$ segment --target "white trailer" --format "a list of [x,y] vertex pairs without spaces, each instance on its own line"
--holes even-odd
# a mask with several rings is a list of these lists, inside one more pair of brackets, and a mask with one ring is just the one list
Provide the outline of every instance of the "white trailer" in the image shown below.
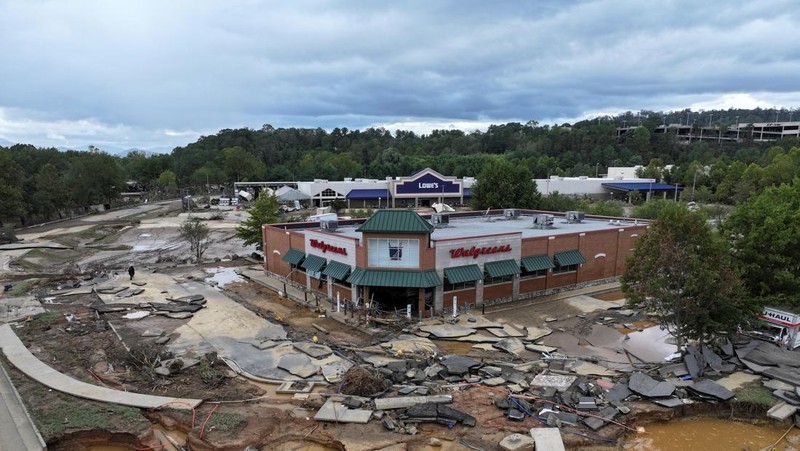
[[800,346],[800,314],[788,310],[771,307],[765,307],[762,313],[757,317],[763,321],[758,328],[751,333],[759,338],[793,349]]

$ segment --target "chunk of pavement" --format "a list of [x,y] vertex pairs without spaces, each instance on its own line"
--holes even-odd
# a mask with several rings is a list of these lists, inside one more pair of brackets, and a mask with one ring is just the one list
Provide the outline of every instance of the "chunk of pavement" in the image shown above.
[[444,368],[443,366],[437,363],[434,363],[426,368],[424,371],[425,376],[428,378],[433,378],[437,376]]
[[800,406],[800,401],[794,391],[775,390],[772,395],[781,400],[791,405],[796,406]]
[[438,338],[453,338],[462,337],[474,334],[477,329],[455,325],[443,324],[441,325],[432,325],[420,326],[419,330],[430,334]]
[[702,395],[712,396],[722,400],[728,400],[734,397],[734,393],[723,386],[711,380],[705,379],[706,380],[697,381],[693,384],[687,387],[689,390]]
[[158,345],[162,345],[165,344],[170,341],[170,337],[165,335],[165,336],[160,337],[155,340],[154,343]]
[[763,379],[762,383],[764,387],[774,390],[783,390],[785,391],[794,389],[794,386],[785,382],[773,379]]
[[171,373],[169,369],[165,366],[161,366],[154,369],[155,374],[162,376],[169,376]]
[[760,381],[761,377],[757,375],[746,373],[742,371],[738,371],[727,376],[723,378],[716,380],[716,382],[729,390],[735,390],[749,383]]
[[672,408],[684,405],[690,400],[676,398],[665,398],[652,401],[658,405],[669,408]]
[[387,347],[396,353],[409,354],[420,354],[434,355],[439,353],[439,349],[434,342],[427,338],[404,334],[384,344]]
[[517,421],[523,421],[525,417],[525,414],[521,411],[515,408],[510,408],[508,411],[507,416],[509,419]]
[[609,401],[616,402],[622,401],[632,394],[627,385],[623,383],[618,383],[613,387],[605,394],[605,398]]
[[310,393],[313,389],[315,384],[313,382],[297,381],[287,381],[280,384],[276,390],[276,393],[281,394]]
[[641,395],[652,398],[667,397],[673,394],[675,390],[675,386],[666,381],[657,381],[644,373],[636,372],[631,375],[628,386],[630,390]]
[[147,282],[139,281],[134,281],[130,283],[133,285],[138,286],[140,286],[139,287],[147,285]]
[[708,366],[714,370],[720,372],[722,371],[723,359],[711,349],[707,346],[703,346],[701,351],[704,359]]
[[463,375],[468,373],[471,369],[475,369],[481,366],[480,362],[465,356],[454,354],[442,358],[439,363],[444,366],[450,375]]
[[205,299],[203,295],[199,294],[194,294],[192,295],[184,296],[176,298],[167,298],[168,301],[172,301],[182,303],[187,303],[185,304],[201,301]]
[[396,425],[394,421],[391,417],[387,416],[383,416],[385,417],[382,420],[382,424],[385,429],[390,430],[390,431],[395,429]]
[[532,326],[528,326],[526,329],[527,335],[522,339],[528,341],[535,341],[539,339],[552,333],[552,330],[548,328],[540,328]]
[[507,381],[501,377],[492,377],[494,378],[483,379],[482,383],[487,386],[492,387],[498,386],[503,384]]
[[598,408],[596,399],[592,397],[579,397],[578,402],[575,407],[576,408],[582,410],[594,410]]
[[398,394],[403,395],[408,395],[416,391],[417,386],[406,386],[399,389],[398,390]]
[[108,313],[119,312],[127,310],[127,307],[114,306],[110,306],[103,304],[99,305],[89,306],[89,308],[96,310],[98,314]]
[[686,363],[682,362],[677,363],[663,366],[658,370],[659,374],[662,378],[666,378],[672,376],[677,377],[681,377],[689,374]]
[[252,345],[255,347],[260,350],[264,350],[269,349],[276,347],[279,343],[275,341],[271,340],[266,340]]
[[555,451],[565,451],[565,449],[559,428],[530,428],[530,434],[534,441],[534,449],[538,450]]
[[472,346],[472,350],[473,349],[481,351],[494,352],[496,349],[492,343],[477,343],[473,345]]
[[529,450],[533,449],[534,441],[532,436],[515,433],[505,437],[500,441],[499,446],[503,451],[510,451]]
[[310,357],[317,359],[321,359],[329,356],[332,354],[332,350],[328,346],[313,343],[303,342],[294,342],[293,345],[294,348],[304,353]]
[[584,337],[585,340],[593,346],[598,347],[606,347],[608,346],[613,347],[619,344],[624,340],[626,336],[615,329],[607,326],[596,324],[592,326],[590,335]]
[[[504,333],[505,333],[507,337],[514,337],[518,338],[527,336],[527,332],[524,332],[515,327],[508,324],[504,324],[502,329]],[[489,329],[490,333],[491,332],[496,329]]]
[[527,344],[526,343],[525,348],[526,349],[533,352],[550,353],[557,351],[558,348],[549,346],[534,344]]
[[328,363],[321,366],[323,376],[327,382],[332,383],[337,383],[341,381],[342,377],[350,368],[352,364],[346,361],[340,361],[338,362]]
[[467,426],[475,426],[476,420],[474,417],[444,404],[436,403],[425,403],[414,405],[406,409],[402,417],[422,421],[443,421],[449,423],[459,422]]
[[761,373],[765,376],[785,382],[794,386],[800,386],[800,374],[796,371],[789,368],[784,368],[768,367]]
[[553,375],[537,374],[531,382],[530,385],[540,387],[551,387],[562,393],[568,389],[573,384],[577,378],[576,376],[566,375]]
[[589,417],[584,419],[583,422],[589,427],[593,430],[596,431],[612,420],[617,416],[619,412],[616,408],[611,406],[607,406],[597,413],[596,417]]
[[317,373],[319,366],[313,363],[307,355],[298,353],[290,353],[282,356],[277,366],[293,375],[303,378],[309,377]]
[[175,319],[187,319],[193,317],[193,313],[189,312],[171,312],[164,315],[168,318]]
[[553,317],[546,317],[545,320],[545,322],[554,322],[558,320],[557,318]]
[[160,312],[189,312],[193,313],[199,311],[204,307],[202,305],[190,304],[158,304],[155,308]]
[[767,415],[768,417],[783,421],[793,415],[797,412],[797,406],[792,406],[782,401],[777,404],[768,410]]
[[98,288],[95,290],[99,293],[104,294],[115,294],[123,291],[128,289],[128,287],[124,286],[111,286],[113,287],[108,287]]
[[367,424],[374,411],[365,409],[351,409],[345,406],[342,402],[329,398],[318,411],[314,417],[315,421],[326,421],[344,423],[352,423]]
[[478,332],[467,336],[459,337],[455,338],[455,341],[475,343],[494,343],[500,341],[500,338],[484,333]]
[[389,397],[379,398],[375,399],[375,407],[379,410],[387,410],[408,408],[415,405],[430,403],[448,403],[452,402],[452,395],[432,395],[428,396],[417,396]]
[[597,364],[585,361],[576,360],[567,363],[564,368],[566,370],[571,371],[579,375],[587,376],[591,375],[596,376],[618,376],[618,372]]
[[519,356],[521,352],[525,350],[525,346],[519,338],[511,337],[503,339],[498,342],[493,344],[495,348],[503,350],[515,356]]
[[135,288],[137,289],[127,289],[117,293],[114,295],[118,298],[126,298],[134,296],[142,293],[144,290],[140,288]]
[[356,409],[360,408],[363,404],[361,400],[354,397],[349,397],[342,401],[342,404],[351,409]]
[[149,329],[142,332],[141,336],[144,337],[158,337],[162,336],[165,332],[163,330],[157,329]]

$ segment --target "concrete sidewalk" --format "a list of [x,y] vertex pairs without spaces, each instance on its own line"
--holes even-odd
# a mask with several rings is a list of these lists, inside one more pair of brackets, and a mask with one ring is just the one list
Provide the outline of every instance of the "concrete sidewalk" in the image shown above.
[[15,450],[46,450],[46,444],[36,428],[4,367],[0,364],[0,439],[0,449]]
[[17,368],[31,378],[55,390],[83,398],[146,409],[154,409],[165,407],[180,409],[192,409],[198,406],[204,400],[155,396],[115,390],[82,382],[59,372],[42,362],[27,349],[8,324],[0,325],[0,347],[8,360]]

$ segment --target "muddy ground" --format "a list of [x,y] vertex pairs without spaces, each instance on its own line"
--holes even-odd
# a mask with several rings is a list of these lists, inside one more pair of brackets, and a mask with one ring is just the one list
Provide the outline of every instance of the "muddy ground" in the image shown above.
[[[19,321],[15,330],[34,355],[54,368],[78,380],[139,393],[209,400],[193,412],[166,409],[147,411],[83,400],[56,392],[33,381],[3,361],[50,449],[90,449],[95,445],[118,446],[110,449],[177,449],[160,430],[170,431],[169,438],[196,450],[279,450],[476,449],[495,450],[502,437],[515,432],[524,434],[539,423],[529,417],[521,422],[509,420],[492,402],[508,394],[503,390],[477,386],[455,392],[452,406],[478,418],[476,428],[421,423],[415,436],[388,431],[375,419],[366,425],[315,422],[312,418],[334,387],[324,388],[303,399],[277,394],[273,385],[253,382],[237,375],[213,354],[204,356],[200,364],[163,378],[153,374],[142,362],[164,350],[142,339],[142,354],[129,353],[111,328],[98,326],[96,313],[89,306],[99,303],[96,293],[75,296],[54,296],[43,304],[48,313]],[[43,250],[6,252],[2,257],[2,283],[24,286],[24,293],[43,297],[67,283],[103,271],[122,272],[129,264],[177,277],[209,267],[253,265],[242,257],[253,253],[233,237],[233,221],[218,220],[212,232],[214,243],[200,265],[186,260],[188,246],[175,234],[175,219],[180,212],[178,203],[167,203],[127,212],[112,212],[103,217],[53,224],[22,232],[29,241],[46,240],[68,244],[72,249],[59,251]],[[229,283],[222,289],[226,296],[273,322],[283,325],[293,341],[317,340],[348,356],[350,348],[376,344],[399,331],[383,327],[382,332],[369,334],[328,318],[320,318],[318,312],[280,297],[253,282]],[[566,332],[585,333],[600,313],[587,315],[555,301],[533,309],[487,313],[493,319],[512,318],[518,322],[558,316]],[[623,418],[632,425],[689,414],[689,410],[667,410],[647,404],[638,407],[639,417]],[[622,445],[600,443],[576,434],[563,434],[570,449],[616,449]],[[151,317],[152,324],[169,333],[180,325],[180,320]],[[598,432],[601,437],[620,437],[627,430],[611,425]],[[114,322],[125,312],[103,314],[105,323]],[[618,293],[603,295],[609,299],[620,298]],[[705,413],[725,415],[729,412],[711,411]],[[322,326],[326,334],[311,325]]]

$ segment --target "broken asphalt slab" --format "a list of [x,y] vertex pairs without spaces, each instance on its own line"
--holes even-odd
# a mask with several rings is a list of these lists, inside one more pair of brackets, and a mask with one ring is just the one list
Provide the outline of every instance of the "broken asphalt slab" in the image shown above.
[[438,338],[445,339],[463,337],[474,334],[477,330],[473,328],[456,325],[441,324],[443,325],[430,325],[420,326],[419,330],[430,334]]
[[662,381],[657,381],[644,373],[636,372],[631,375],[628,386],[631,391],[650,398],[659,398],[671,396],[675,390],[675,386],[668,382]]
[[723,386],[711,380],[706,379],[699,381],[695,381],[694,384],[687,386],[687,389],[701,395],[712,396],[724,401],[726,401],[734,397],[734,393]]
[[314,418],[317,421],[324,421],[346,423],[353,423],[364,424],[368,423],[372,416],[373,411],[364,409],[351,409],[344,405],[342,401],[336,400],[330,397],[315,415]]

